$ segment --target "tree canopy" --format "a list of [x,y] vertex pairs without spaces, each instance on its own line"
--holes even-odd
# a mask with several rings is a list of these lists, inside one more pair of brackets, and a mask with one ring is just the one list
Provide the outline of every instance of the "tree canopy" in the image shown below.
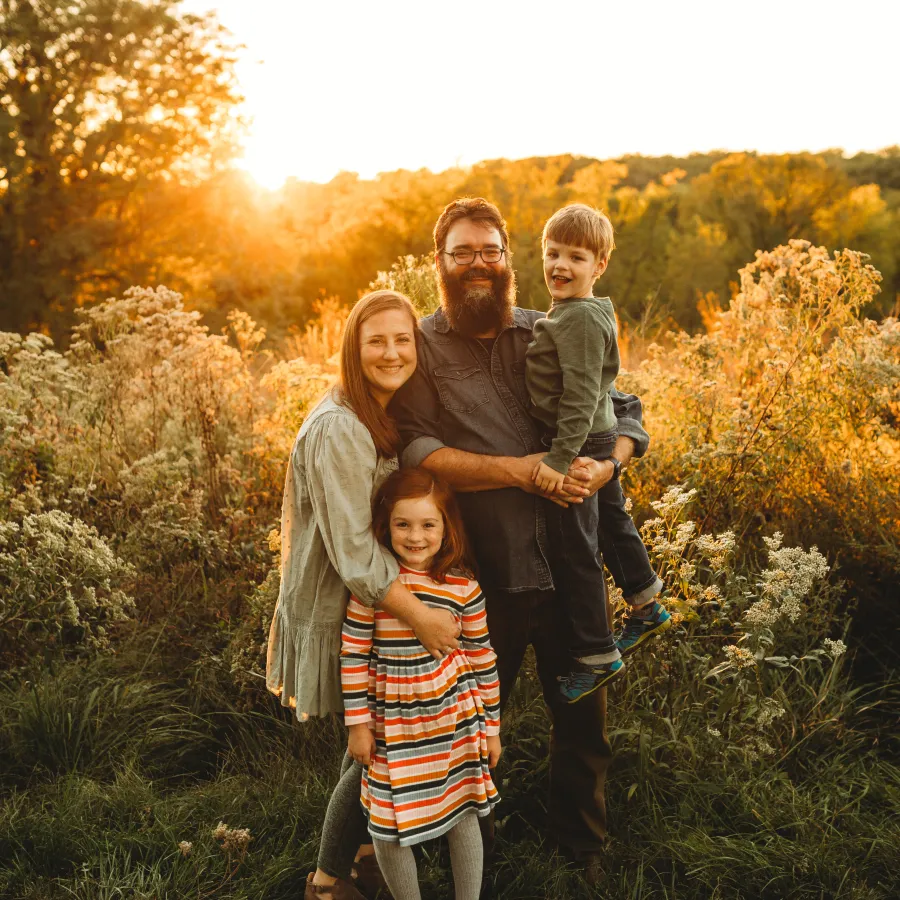
[[67,321],[72,307],[130,279],[142,280],[147,271],[148,248],[145,241],[150,193],[165,185],[193,183],[220,170],[233,157],[239,119],[232,113],[239,98],[233,71],[236,47],[214,17],[183,14],[174,0],[68,0],[64,4],[35,0],[0,0],[0,297],[6,326],[21,329]]

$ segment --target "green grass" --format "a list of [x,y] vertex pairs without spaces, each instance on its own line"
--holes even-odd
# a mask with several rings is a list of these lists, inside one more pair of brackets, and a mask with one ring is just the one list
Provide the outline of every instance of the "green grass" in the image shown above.
[[[171,659],[129,657],[126,651],[115,661],[62,667],[27,685],[7,686],[0,695],[0,896],[12,898],[178,898],[182,897],[297,898],[314,863],[326,803],[337,776],[344,738],[340,725],[332,721],[297,724],[264,697],[256,710],[238,709],[231,680],[213,658],[180,667]],[[529,660],[505,720],[506,753],[500,767],[499,856],[495,874],[498,898],[808,898],[887,900],[898,895],[896,861],[900,856],[900,771],[882,742],[859,692],[842,688],[858,712],[794,737],[774,758],[753,763],[717,750],[689,684],[678,692],[667,682],[683,667],[685,650],[674,647],[661,656],[647,653],[630,666],[630,679],[610,697],[611,738],[617,753],[607,789],[611,832],[604,880],[593,892],[546,840],[547,721]],[[444,844],[428,844],[421,867],[424,898],[448,897],[449,861]],[[211,832],[219,821],[252,831],[249,853],[234,875]],[[194,843],[190,858],[183,858],[177,846],[183,840]],[[795,704],[815,702],[796,689]]]

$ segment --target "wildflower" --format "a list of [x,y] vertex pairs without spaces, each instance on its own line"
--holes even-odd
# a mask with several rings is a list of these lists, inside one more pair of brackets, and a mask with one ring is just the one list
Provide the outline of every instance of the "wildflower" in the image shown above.
[[193,847],[192,842],[186,841],[181,841],[178,845],[180,851],[183,857],[188,857],[191,853]]
[[776,719],[784,716],[786,711],[778,702],[771,698],[764,698],[757,714],[757,726],[760,728],[766,728]]
[[728,662],[736,668],[741,669],[754,666],[755,662],[754,657],[750,650],[733,645],[728,645],[723,648]]
[[241,852],[245,851],[251,839],[250,830],[245,828],[226,830],[223,841],[223,850],[230,852],[236,851]]
[[717,739],[721,739],[722,735],[720,730],[711,726],[707,726],[707,731],[711,736]]
[[847,650],[845,643],[841,640],[837,640],[825,639],[823,643],[826,651],[835,659],[836,659],[843,655]]
[[822,555],[814,545],[807,553],[800,548],[781,548],[782,536],[780,532],[769,538],[764,538],[769,550],[769,567],[763,573],[759,586],[763,595],[745,614],[746,620],[752,625],[769,627],[783,617],[793,622],[799,618],[803,610],[803,601],[811,592],[815,582],[825,577],[830,568]]
[[215,839],[219,840],[223,840],[228,830],[227,825],[222,821],[220,821],[215,829],[213,830],[212,835]]
[[278,553],[281,548],[281,535],[279,529],[272,529],[267,536],[268,545],[271,552]]
[[651,506],[661,515],[671,512],[677,512],[691,502],[697,493],[696,488],[686,491],[680,486],[676,485],[668,489],[660,500],[650,502]]
[[624,506],[626,512],[631,513],[633,506],[633,502],[631,498],[626,498]]
[[759,755],[764,756],[772,756],[775,752],[775,748],[770,744],[768,742],[757,736],[755,740],[756,749]]
[[720,588],[714,584],[704,589],[702,596],[704,600],[712,602],[720,600],[722,598],[722,594]]

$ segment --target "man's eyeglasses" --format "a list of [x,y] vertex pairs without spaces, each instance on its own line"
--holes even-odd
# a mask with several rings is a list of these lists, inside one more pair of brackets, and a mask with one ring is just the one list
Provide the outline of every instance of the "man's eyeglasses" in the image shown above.
[[476,256],[480,255],[482,260],[486,264],[491,264],[499,262],[506,251],[506,248],[496,247],[488,247],[481,250],[463,249],[452,251],[443,251],[446,255],[450,255],[454,260],[457,265],[468,265],[474,263]]

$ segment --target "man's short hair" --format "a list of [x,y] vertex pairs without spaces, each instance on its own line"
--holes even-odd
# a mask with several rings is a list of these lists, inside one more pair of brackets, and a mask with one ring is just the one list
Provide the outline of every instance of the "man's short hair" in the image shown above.
[[542,248],[545,248],[548,240],[589,250],[594,253],[598,260],[607,259],[615,248],[613,227],[610,220],[603,212],[583,204],[573,204],[564,207],[554,213],[545,225],[542,236]]
[[486,227],[493,227],[500,233],[504,248],[509,248],[509,240],[506,224],[497,207],[483,198],[460,198],[448,204],[441,214],[435,226],[433,234],[435,251],[440,251],[444,249],[447,236],[452,226],[461,219],[471,219],[482,224]]

